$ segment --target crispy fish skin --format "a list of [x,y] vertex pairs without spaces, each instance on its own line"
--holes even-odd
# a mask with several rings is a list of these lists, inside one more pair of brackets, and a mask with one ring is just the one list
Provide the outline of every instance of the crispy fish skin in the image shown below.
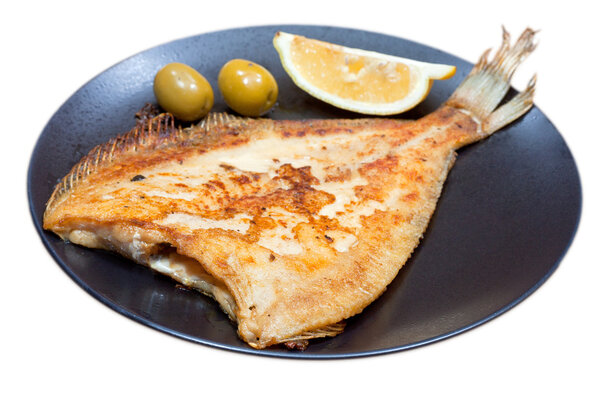
[[238,327],[238,335],[255,349],[280,343],[340,334],[345,319],[357,314],[382,294],[417,246],[427,226],[459,148],[486,137],[524,114],[532,105],[535,80],[512,100],[496,109],[506,92],[514,69],[533,48],[533,31],[527,28],[512,48],[506,31],[501,49],[490,62],[485,54],[448,101],[436,111],[416,121],[385,119],[275,121],[267,119],[248,119],[213,113],[197,125],[186,129],[176,128],[171,115],[163,114],[141,123],[128,133],[90,151],[55,188],[44,215],[44,228],[76,244],[113,250],[214,297]]

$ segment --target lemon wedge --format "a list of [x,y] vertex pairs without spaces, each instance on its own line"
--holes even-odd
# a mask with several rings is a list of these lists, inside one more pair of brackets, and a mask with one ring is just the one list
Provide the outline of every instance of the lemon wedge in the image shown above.
[[277,32],[273,40],[273,44],[279,54],[283,66],[296,85],[313,96],[334,106],[363,114],[387,115],[405,112],[424,100],[429,92],[434,79],[447,79],[454,75],[456,67],[449,65],[428,63],[365,50],[347,47],[283,32]]

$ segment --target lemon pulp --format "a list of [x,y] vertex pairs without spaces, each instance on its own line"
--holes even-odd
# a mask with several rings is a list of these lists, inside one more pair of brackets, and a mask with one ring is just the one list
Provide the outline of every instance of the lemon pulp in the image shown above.
[[[317,88],[334,94],[343,99],[369,102],[374,104],[394,102],[406,97],[412,86],[410,68],[405,64],[388,61],[381,59],[369,58],[346,52],[328,44],[307,40],[295,40],[290,49],[291,59],[307,82]],[[335,65],[337,72],[331,72],[331,65]]]

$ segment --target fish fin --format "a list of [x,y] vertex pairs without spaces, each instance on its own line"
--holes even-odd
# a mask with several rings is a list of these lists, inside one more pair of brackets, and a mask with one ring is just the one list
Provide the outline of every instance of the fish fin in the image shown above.
[[529,82],[525,90],[516,95],[516,96],[506,103],[500,106],[489,115],[484,121],[482,125],[482,131],[487,134],[490,134],[502,128],[513,121],[517,119],[527,112],[533,106],[533,98],[537,78],[535,74]]
[[536,32],[529,28],[524,31],[512,47],[510,43],[510,34],[503,28],[503,39],[502,44],[493,58],[488,61],[489,49],[484,52],[471,71],[448,100],[446,105],[467,110],[484,124],[483,131],[490,134],[524,114],[533,104],[532,100],[535,87],[535,76],[530,82],[528,88],[508,102],[497,109],[496,108],[510,88],[510,81],[516,69],[521,63],[536,47],[534,40]]
[[173,116],[167,112],[154,117],[140,121],[133,129],[126,133],[115,137],[104,143],[95,147],[75,165],[67,175],[62,178],[55,188],[47,203],[46,212],[50,211],[55,203],[68,193],[92,173],[118,159],[122,156],[130,152],[157,148],[162,145],[177,142],[184,138],[183,131],[175,125]]
[[[332,337],[342,333],[346,325],[345,320],[319,328],[306,331],[294,336],[278,341],[276,342],[284,344],[290,349],[297,349],[304,350],[308,344],[308,340],[327,337]],[[264,348],[264,347],[249,341],[249,345],[255,348]]]
[[286,342],[300,340],[307,340],[317,338],[327,337],[331,337],[342,333],[346,325],[345,321],[341,321],[324,327],[303,332],[295,336],[282,340],[282,342]]
[[270,119],[243,117],[222,112],[210,112],[199,122],[183,130],[188,136],[189,141],[195,145],[203,145],[208,148],[209,146],[220,143],[229,136],[236,136],[243,137],[247,135],[257,133],[256,125],[260,123],[263,130],[272,127],[270,123]]
[[[319,328],[305,331],[299,334],[281,340],[277,340],[275,343],[285,344],[290,349],[305,349],[308,344],[308,340],[317,338],[332,337],[342,333],[346,325],[345,320]],[[249,345],[254,348],[261,349],[273,344],[256,343],[248,341]]]
[[[305,331],[297,335],[273,342],[269,344],[261,343],[256,343],[249,341],[246,342],[253,348],[261,349],[273,344],[284,344],[291,349],[297,349],[302,346],[301,350],[305,349],[308,344],[308,340],[311,340],[315,338],[331,337],[336,336],[344,331],[346,325],[346,321],[341,321],[319,328]],[[293,344],[290,346],[287,344]]]
[[215,128],[228,127],[236,127],[245,125],[248,121],[252,120],[251,118],[243,117],[222,112],[210,112],[197,124],[194,126],[209,132]]

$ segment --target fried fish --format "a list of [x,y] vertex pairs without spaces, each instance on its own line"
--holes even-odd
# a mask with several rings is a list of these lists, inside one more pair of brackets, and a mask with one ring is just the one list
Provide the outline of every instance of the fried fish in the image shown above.
[[87,247],[113,250],[214,298],[237,326],[239,336],[255,349],[282,343],[302,347],[307,339],[336,335],[343,331],[344,320],[358,313],[379,297],[408,259],[423,236],[459,147],[481,140],[524,114],[532,105],[535,76],[524,91],[498,107],[509,87],[510,79],[517,66],[534,48],[534,32],[528,28],[512,46],[506,31],[501,47],[490,61],[486,51],[465,80],[439,109],[417,121],[377,118],[350,120],[275,120],[242,118],[213,112],[198,124],[187,128],[178,127],[169,113],[144,120],[129,132],[93,149],[58,183],[48,202],[44,216],[44,228],[71,242]]

